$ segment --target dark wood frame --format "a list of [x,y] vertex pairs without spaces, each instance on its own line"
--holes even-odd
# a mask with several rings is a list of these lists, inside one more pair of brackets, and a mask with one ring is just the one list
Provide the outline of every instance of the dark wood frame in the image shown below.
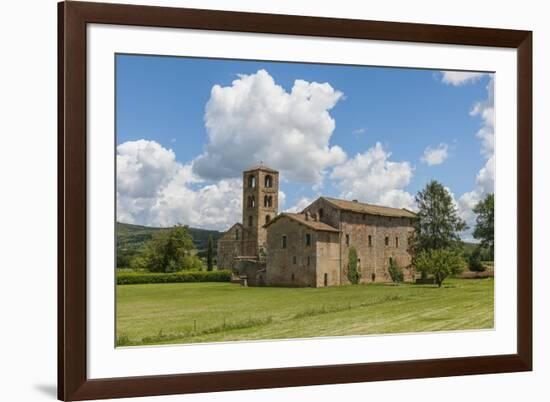
[[[144,6],[71,2],[58,4],[58,292],[58,398],[62,400],[77,400],[297,386],[493,373],[532,371],[532,32],[524,31],[341,19]],[[518,303],[517,354],[505,355],[306,367],[118,378],[88,379],[86,371],[86,209],[86,26],[92,23],[299,35],[498,47],[517,49],[518,84],[517,101],[518,123],[517,129],[518,185],[517,208],[518,243],[517,288]]]

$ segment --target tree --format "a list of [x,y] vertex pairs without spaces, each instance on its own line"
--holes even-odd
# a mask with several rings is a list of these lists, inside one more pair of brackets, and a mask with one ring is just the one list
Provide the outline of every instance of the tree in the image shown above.
[[481,246],[489,248],[491,261],[494,257],[494,194],[489,194],[483,200],[479,201],[473,209],[473,212],[477,214],[475,228],[472,236],[476,239],[481,240]]
[[433,180],[426,185],[423,190],[418,192],[415,198],[419,210],[417,214],[418,218],[415,227],[415,235],[413,238],[412,250],[414,255],[418,255],[423,251],[443,249],[455,249],[461,242],[459,233],[467,228],[465,221],[460,218],[452,197],[448,190],[439,182]]
[[196,269],[197,265],[195,260],[199,260],[196,256],[192,256],[191,252],[194,248],[192,237],[190,236],[186,227],[178,225],[170,229],[156,232],[151,240],[147,242],[141,255],[139,255],[139,264],[149,271],[156,272],[170,272],[193,268]]
[[469,254],[468,261],[468,267],[470,271],[475,272],[481,272],[486,270],[485,266],[482,264],[481,259],[481,251],[480,247],[476,247],[470,255]]
[[206,256],[207,262],[207,269],[208,271],[212,271],[213,267],[213,258],[214,250],[213,239],[211,235],[210,234],[208,238],[207,251],[207,258]]
[[348,256],[348,279],[352,284],[356,284],[359,283],[360,275],[357,268],[358,264],[358,261],[357,252],[354,246],[349,249]]
[[402,270],[399,266],[395,260],[395,259],[391,258],[389,264],[389,268],[388,270],[391,278],[394,283],[396,283],[403,282],[404,278],[404,275]]
[[424,250],[417,256],[416,263],[416,268],[423,273],[423,276],[432,275],[439,288],[446,278],[451,275],[457,275],[462,271],[464,263],[462,259],[455,250],[447,249],[435,249],[431,250]]

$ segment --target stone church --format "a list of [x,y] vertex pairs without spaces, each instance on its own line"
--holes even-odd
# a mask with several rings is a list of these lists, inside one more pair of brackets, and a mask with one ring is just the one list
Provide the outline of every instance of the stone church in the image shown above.
[[348,284],[348,259],[350,248],[355,248],[358,258],[357,268],[362,283],[391,281],[388,268],[393,259],[403,270],[406,280],[413,280],[414,274],[411,268],[411,256],[408,250],[416,214],[407,210],[321,196],[300,213],[278,213],[279,172],[262,164],[243,171],[243,201],[242,222],[236,223],[220,237],[218,244],[218,269],[230,269],[243,281],[252,286],[324,287]]

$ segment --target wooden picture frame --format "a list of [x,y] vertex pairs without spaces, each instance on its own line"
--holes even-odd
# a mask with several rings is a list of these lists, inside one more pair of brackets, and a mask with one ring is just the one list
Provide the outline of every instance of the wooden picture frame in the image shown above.
[[[58,303],[58,397],[62,400],[78,400],[298,386],[493,373],[532,371],[532,32],[525,31],[296,16],[142,6],[71,2],[58,4]],[[90,23],[280,34],[496,47],[517,49],[517,156],[518,160],[517,223],[517,354],[407,361],[234,371],[118,378],[89,379],[87,375],[86,296],[87,233],[86,80],[86,26]]]

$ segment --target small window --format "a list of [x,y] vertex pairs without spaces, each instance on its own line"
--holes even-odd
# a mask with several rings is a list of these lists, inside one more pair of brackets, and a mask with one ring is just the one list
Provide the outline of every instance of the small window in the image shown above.
[[393,263],[393,258],[391,257],[389,257],[389,265],[391,266]]
[[253,226],[253,218],[254,217],[250,216],[248,218],[248,226],[251,227]]
[[256,185],[256,180],[255,176],[251,175],[248,178],[248,187],[250,188],[254,188]]
[[236,230],[235,235],[235,240],[239,240],[239,230]]
[[395,237],[395,247],[398,248],[399,246],[399,238],[397,237]]
[[272,196],[266,196],[268,195],[264,196],[264,207],[271,207],[272,205]]
[[366,214],[362,214],[362,220],[366,220]]
[[267,188],[271,188],[273,184],[273,181],[272,176],[268,175],[266,176],[265,177],[265,187]]
[[411,225],[413,225],[413,219],[409,219],[410,226]]
[[287,237],[288,236],[284,235],[282,237],[282,248],[286,248],[287,246]]
[[305,235],[305,240],[306,246],[311,246],[311,233],[310,235],[309,233]]
[[297,257],[295,256],[293,256],[293,264],[295,265],[297,262]]
[[346,238],[345,243],[346,241],[346,246],[349,246],[350,242],[350,235],[348,234],[346,234]]
[[368,246],[371,247],[372,247],[372,236],[370,235],[368,235]]
[[389,246],[389,238],[387,235],[385,238],[385,246]]
[[322,208],[320,209],[319,209],[318,213],[319,215],[319,219],[322,219],[323,217],[323,212],[324,212]]
[[255,198],[254,196],[250,196],[248,197],[248,201],[247,203],[249,208],[251,208],[255,207]]
[[291,275],[291,280],[294,281],[295,280],[295,276],[293,272]]
[[270,215],[266,215],[265,220],[265,222],[266,224],[270,222],[271,218]]

